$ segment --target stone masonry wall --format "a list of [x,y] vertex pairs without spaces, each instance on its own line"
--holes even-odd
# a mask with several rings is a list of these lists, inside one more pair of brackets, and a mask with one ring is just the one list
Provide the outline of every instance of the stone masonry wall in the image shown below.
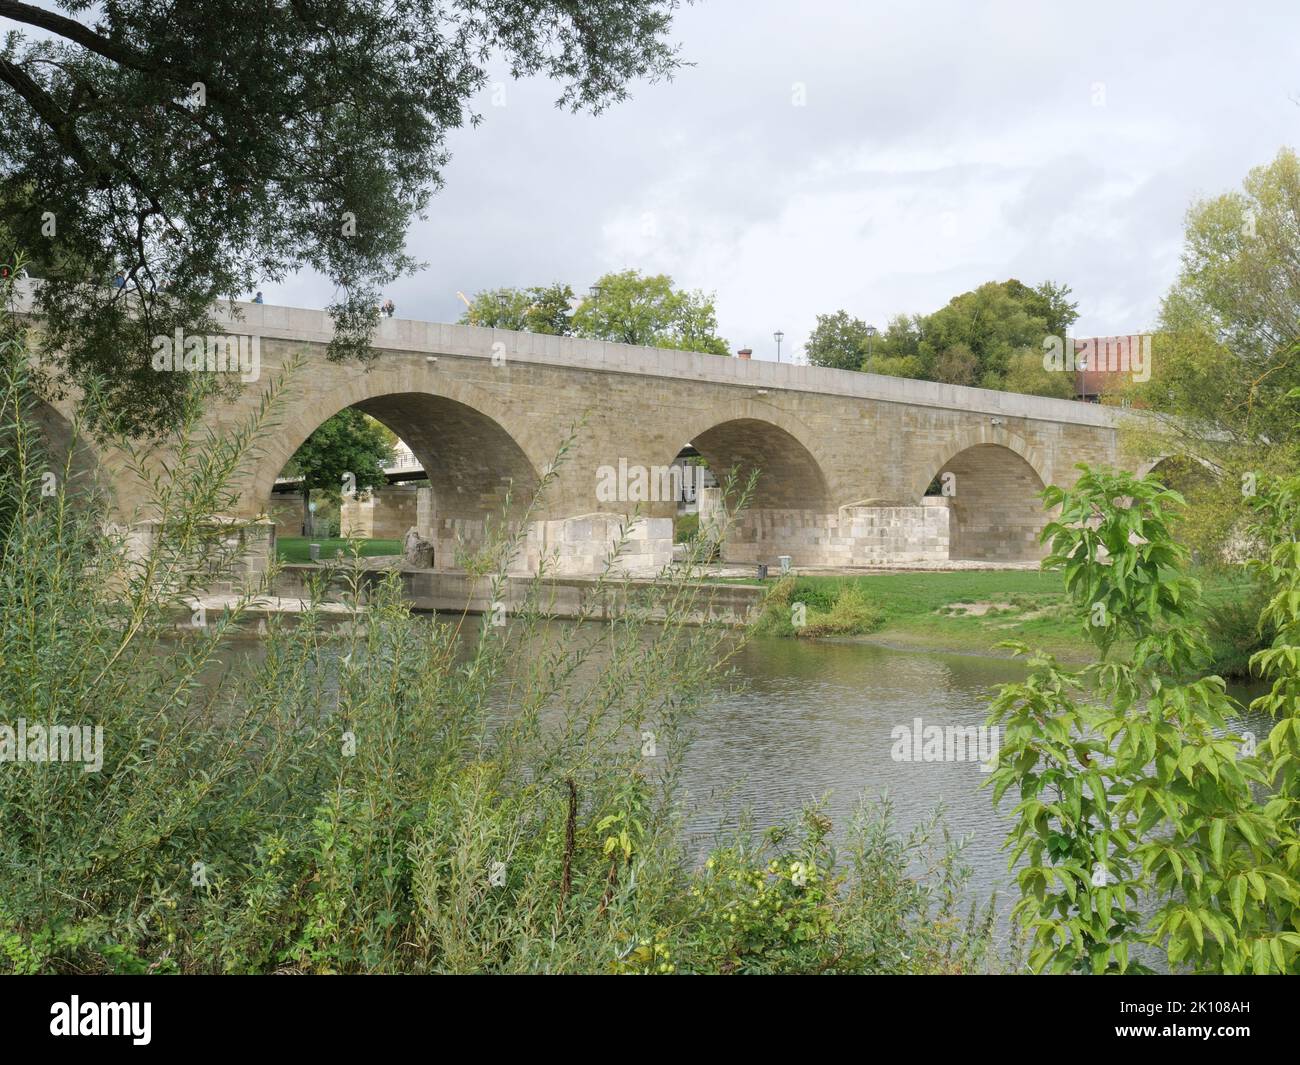
[[341,536],[376,539],[402,539],[410,527],[418,525],[418,485],[384,485],[342,502],[340,514]]
[[1048,519],[1037,496],[1044,485],[1026,461],[993,445],[978,445],[962,452],[946,465],[940,476],[951,475],[948,482],[953,494],[947,500],[953,513],[951,554],[954,559],[1006,562],[1036,561],[1044,556],[1045,550],[1038,542],[1038,534]]
[[893,563],[941,562],[949,560],[949,508],[928,503],[915,506],[849,506],[832,515],[803,511],[752,510],[739,517],[723,550],[724,560],[736,563],[775,563],[780,555],[790,555],[794,566],[875,566]]

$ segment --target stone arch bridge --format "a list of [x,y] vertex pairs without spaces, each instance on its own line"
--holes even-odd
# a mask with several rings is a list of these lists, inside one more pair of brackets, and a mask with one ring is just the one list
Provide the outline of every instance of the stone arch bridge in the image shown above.
[[[1117,411],[1102,406],[867,374],[465,326],[383,318],[373,341],[380,354],[367,368],[325,360],[332,325],[325,312],[241,303],[226,325],[257,353],[257,375],[230,400],[213,402],[205,419],[220,433],[247,422],[271,381],[294,355],[302,367],[288,384],[278,424],[239,483],[235,519],[265,516],[274,480],[297,447],[327,418],[352,405],[385,423],[409,445],[428,473],[434,506],[422,530],[436,543],[436,569],[455,569],[457,547],[481,543],[488,522],[519,519],[575,422],[584,421],[532,518],[516,569],[531,572],[545,555],[558,575],[598,573],[619,523],[638,506],[644,518],[633,530],[625,570],[650,575],[671,560],[675,503],[654,490],[657,475],[690,443],[716,473],[758,471],[757,491],[724,550],[729,562],[770,561],[788,554],[797,566],[856,566],[948,561],[1027,562],[1041,557],[1036,535],[1046,520],[1035,494],[1047,483],[1072,484],[1079,461],[1120,466]],[[140,485],[109,455],[100,456],[120,519],[147,527],[151,517]],[[253,538],[247,547],[254,569],[271,548]],[[54,435],[70,413],[49,411]],[[937,479],[946,494],[926,494]]]

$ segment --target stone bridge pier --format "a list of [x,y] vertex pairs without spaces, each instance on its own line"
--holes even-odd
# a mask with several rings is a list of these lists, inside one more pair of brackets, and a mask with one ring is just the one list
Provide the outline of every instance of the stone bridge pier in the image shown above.
[[[359,408],[385,424],[408,444],[428,473],[432,504],[421,515],[422,532],[436,543],[435,568],[453,570],[504,529],[520,533],[522,547],[509,569],[533,573],[544,558],[557,575],[597,574],[620,535],[627,541],[619,568],[633,575],[653,575],[670,562],[676,506],[664,479],[675,458],[690,444],[721,482],[732,470],[742,485],[755,473],[755,488],[725,547],[725,560],[768,563],[788,554],[797,566],[861,566],[913,562],[1030,562],[1041,556],[1037,535],[1046,519],[1036,494],[1048,483],[1071,484],[1079,462],[1119,466],[1118,411],[1094,405],[857,373],[454,325],[383,319],[374,340],[379,355],[368,367],[329,362],[324,354],[332,326],[324,312],[243,303],[227,314],[229,332],[254,337],[260,360],[256,378],[208,409],[205,427],[222,437],[244,426],[292,359],[301,363],[286,385],[273,429],[259,441],[258,453],[237,479],[231,519],[264,519],[275,479],[301,443],[330,416],[347,407]],[[147,530],[149,500],[113,456],[101,456],[121,519]],[[247,572],[260,569],[274,544],[253,535]],[[169,454],[153,456],[157,470],[168,471]]]

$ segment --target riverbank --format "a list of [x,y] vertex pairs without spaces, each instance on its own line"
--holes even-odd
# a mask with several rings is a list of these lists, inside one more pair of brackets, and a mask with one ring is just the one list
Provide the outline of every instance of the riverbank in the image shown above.
[[[1093,659],[1095,650],[1082,629],[1077,610],[1068,602],[1060,573],[1019,570],[994,571],[908,572],[829,576],[809,575],[773,582],[766,610],[755,626],[763,635],[832,639],[876,644],[899,649],[1005,656],[1010,653],[995,646],[1005,640],[1020,640],[1068,662]],[[1201,573],[1206,601],[1213,606],[1239,601],[1250,592],[1250,581],[1242,576]],[[803,603],[802,616],[793,608]]]
[[[707,617],[743,626],[748,619],[757,635],[863,643],[901,650],[1007,657],[1011,653],[997,644],[1017,639],[1067,662],[1090,661],[1096,653],[1065,593],[1060,573],[1018,568],[811,573],[763,580],[738,575],[750,567],[717,567],[710,571]],[[276,592],[289,597],[305,595],[305,582],[315,566],[309,559],[309,543],[320,543],[322,561],[341,553],[375,559],[376,571],[367,580],[378,580],[384,563],[400,563],[400,542],[280,538],[277,552],[286,569]],[[421,610],[479,613],[488,608],[484,588],[477,588],[462,575],[412,571],[403,574],[404,591],[412,605]],[[1208,605],[1218,608],[1247,603],[1253,586],[1245,575],[1211,571],[1198,572]],[[558,619],[590,615],[583,596],[593,583],[587,578],[550,579],[546,606]],[[1249,632],[1214,632],[1217,672],[1240,677],[1253,644]],[[528,578],[512,578],[506,598],[507,613],[523,600]],[[598,608],[594,616],[607,620],[621,613],[616,600]]]

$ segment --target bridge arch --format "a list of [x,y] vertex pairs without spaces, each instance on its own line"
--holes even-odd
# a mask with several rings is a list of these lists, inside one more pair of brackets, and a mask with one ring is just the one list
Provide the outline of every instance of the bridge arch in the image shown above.
[[982,426],[965,430],[945,437],[941,443],[922,453],[922,460],[914,471],[910,481],[909,498],[918,499],[924,496],[927,488],[953,459],[968,449],[983,445],[993,445],[1001,447],[1021,458],[1032,470],[1043,486],[1051,482],[1050,468],[1039,449],[1017,434],[998,426]]
[[250,513],[265,512],[277,476],[305,440],[325,421],[346,408],[357,408],[382,423],[407,444],[426,472],[432,505],[420,526],[434,540],[438,568],[451,566],[457,543],[473,547],[484,540],[489,526],[521,518],[538,491],[542,477],[539,465],[513,432],[506,428],[507,415],[482,391],[454,382],[438,382],[437,390],[414,385],[409,376],[361,374],[325,399],[294,409],[280,421],[261,451],[244,503]]
[[1145,477],[1156,472],[1165,485],[1182,491],[1178,482],[1196,481],[1198,484],[1217,479],[1221,474],[1209,462],[1198,456],[1172,452],[1142,461],[1135,470],[1135,476]]
[[949,559],[998,562],[1036,562],[1045,553],[1037,538],[1047,519],[1039,494],[1047,484],[1043,462],[1035,449],[1014,433],[982,430],[969,431],[946,443],[940,461],[931,460],[912,483],[917,496],[924,496],[928,486],[938,483],[938,494],[949,508]]
[[673,439],[660,451],[658,462],[671,462],[686,444],[692,444],[720,482],[735,468],[740,489],[755,470],[758,475],[750,509],[815,511],[823,514],[833,510],[826,462],[814,432],[795,417],[767,405],[743,400],[721,404],[672,426]]
[[[485,391],[453,381],[414,384],[407,374],[359,373],[345,386],[310,404],[298,405],[292,391],[284,400],[289,413],[279,418],[270,440],[262,447],[246,500],[255,511],[264,503],[284,465],[318,426],[344,409],[356,406],[385,424],[409,445],[426,469],[433,487],[453,488],[457,474],[479,473],[494,480],[512,479],[517,482],[515,497],[521,489],[534,490],[540,478],[543,451],[526,434],[508,430],[509,414]],[[474,489],[473,481],[461,484],[460,496]]]
[[67,478],[68,483],[64,486],[70,498],[81,500],[96,492],[101,499],[106,492],[109,505],[116,502],[110,477],[105,476],[99,449],[57,406],[42,400],[33,399],[27,413],[28,422],[37,429],[50,469],[58,476]]
[[714,507],[722,503],[734,509],[752,474],[757,476],[744,512],[731,522],[721,555],[728,562],[771,561],[784,552],[798,559],[810,558],[825,540],[830,513],[834,510],[826,462],[816,434],[797,418],[766,403],[744,398],[721,403],[704,410],[692,410],[684,419],[672,421],[656,434],[646,451],[660,467],[671,463],[691,444],[720,485],[735,471],[735,495],[726,500],[698,498],[701,524],[709,520]]

